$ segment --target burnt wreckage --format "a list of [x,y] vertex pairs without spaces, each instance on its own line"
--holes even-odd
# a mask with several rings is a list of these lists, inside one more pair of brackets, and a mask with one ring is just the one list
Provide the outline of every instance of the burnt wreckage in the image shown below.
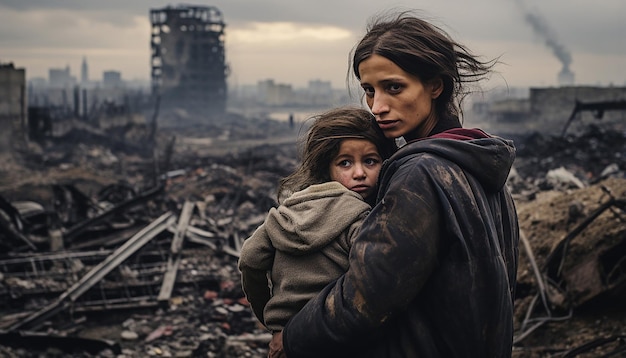
[[[55,347],[67,352],[89,351],[93,353],[108,349],[120,354],[120,344],[106,340],[70,338],[48,332],[80,321],[80,316],[94,313],[167,307],[174,296],[199,290],[220,291],[222,295],[229,291],[222,288],[225,278],[218,268],[232,265],[231,261],[237,258],[241,239],[222,223],[208,216],[198,203],[186,200],[180,206],[165,199],[165,186],[161,185],[139,192],[128,186],[114,184],[103,187],[93,200],[72,184],[52,185],[54,210],[48,210],[35,201],[8,201],[0,195],[0,250],[4,253],[0,259],[0,304],[3,314],[0,320],[0,346],[27,347],[36,348]],[[249,316],[243,305],[235,303],[238,308],[231,318],[246,325],[254,325],[251,317],[247,320],[242,315]],[[206,317],[216,318],[209,306]]]
[[226,79],[229,69],[225,62],[224,33],[225,24],[221,12],[216,7],[188,6],[168,7],[150,10],[151,27],[151,74],[153,95],[159,98],[162,107],[185,107],[186,109],[201,108],[204,114],[219,114],[225,111],[227,92]]

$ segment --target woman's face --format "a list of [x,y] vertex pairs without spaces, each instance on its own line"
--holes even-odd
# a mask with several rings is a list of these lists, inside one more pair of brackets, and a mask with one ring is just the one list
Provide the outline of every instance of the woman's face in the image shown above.
[[434,81],[434,85],[430,83],[425,83],[415,76],[406,72],[390,60],[382,56],[374,54],[359,64],[358,68],[361,81],[361,85],[365,92],[367,104],[376,118],[377,123],[387,138],[395,138],[404,136],[407,140],[424,137],[433,129],[437,121],[433,106],[435,98],[441,93],[441,81]]
[[344,139],[341,144],[338,153],[331,162],[329,170],[331,179],[340,183],[347,188],[358,193],[365,199],[375,193],[377,180],[382,164],[382,159],[375,145],[368,140],[362,139]]

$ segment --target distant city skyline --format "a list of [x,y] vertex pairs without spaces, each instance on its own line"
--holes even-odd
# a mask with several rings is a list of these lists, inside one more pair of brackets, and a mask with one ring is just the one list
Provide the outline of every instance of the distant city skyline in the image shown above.
[[[70,78],[77,84],[102,82],[108,73],[115,72],[119,74],[121,79],[126,80],[123,76],[122,72],[114,68],[110,68],[103,70],[99,73],[94,75],[89,69],[89,63],[87,58],[84,55],[78,68],[73,68],[69,65],[48,68],[45,74],[38,76],[27,76],[27,81],[37,81],[41,80],[50,81],[51,74],[60,71],[67,71],[68,78]],[[136,78],[129,81],[142,81],[149,82],[149,79],[145,78]],[[15,67],[20,67],[18,65],[14,63]]]
[[[500,87],[557,86],[559,74],[566,65],[573,73],[575,85],[626,86],[626,23],[623,19],[626,3],[622,0],[606,0],[599,3],[591,0],[555,0],[548,2],[537,0],[478,0],[469,4],[460,0],[443,0],[436,3],[417,3],[425,17],[444,28],[455,38],[486,59],[498,57],[502,61],[488,85]],[[282,0],[268,2],[196,1],[197,6],[214,6],[221,10],[227,26],[225,32],[226,60],[232,70],[228,79],[229,86],[252,85],[265,79],[305,88],[310,80],[331,81],[334,88],[345,88],[349,53],[365,30],[368,18],[382,10],[393,8],[406,8],[407,3],[380,0],[374,3],[365,3],[349,0],[340,3],[323,0],[313,3],[295,3]],[[89,80],[101,80],[104,70],[120,71],[124,80],[150,81],[150,30],[149,9],[167,6],[146,0],[98,2],[94,0],[53,2],[41,0],[0,0],[0,63],[12,62],[17,67],[26,69],[27,78],[42,77],[47,79],[49,69],[70,67],[71,74],[80,81],[83,56],[87,59]]]

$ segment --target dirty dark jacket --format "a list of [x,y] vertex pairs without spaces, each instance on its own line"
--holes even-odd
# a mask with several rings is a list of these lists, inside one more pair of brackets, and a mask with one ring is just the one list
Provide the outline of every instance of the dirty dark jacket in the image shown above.
[[406,145],[385,163],[381,172],[378,202],[364,222],[350,254],[348,272],[329,285],[288,322],[283,334],[284,349],[288,358],[305,357],[446,357],[510,357],[512,353],[514,288],[516,282],[519,230],[514,203],[505,184],[515,156],[513,142],[487,135],[482,131],[457,128]]

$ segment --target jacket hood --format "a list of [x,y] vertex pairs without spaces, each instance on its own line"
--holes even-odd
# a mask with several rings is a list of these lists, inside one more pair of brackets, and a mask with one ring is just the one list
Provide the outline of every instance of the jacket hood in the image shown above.
[[277,208],[271,208],[264,225],[274,247],[279,250],[287,252],[293,255],[301,255],[325,246],[335,239],[357,220],[365,217],[370,210],[370,206],[364,202],[360,195],[346,188],[342,184],[333,181],[321,184],[313,185],[301,191],[294,193]]
[[515,149],[513,141],[490,135],[478,129],[453,128],[431,136],[410,142],[401,148],[390,158],[388,162],[400,161],[409,156],[421,153],[429,153],[450,160],[478,179],[487,190],[496,191],[500,190],[505,184],[512,166],[515,159]]

